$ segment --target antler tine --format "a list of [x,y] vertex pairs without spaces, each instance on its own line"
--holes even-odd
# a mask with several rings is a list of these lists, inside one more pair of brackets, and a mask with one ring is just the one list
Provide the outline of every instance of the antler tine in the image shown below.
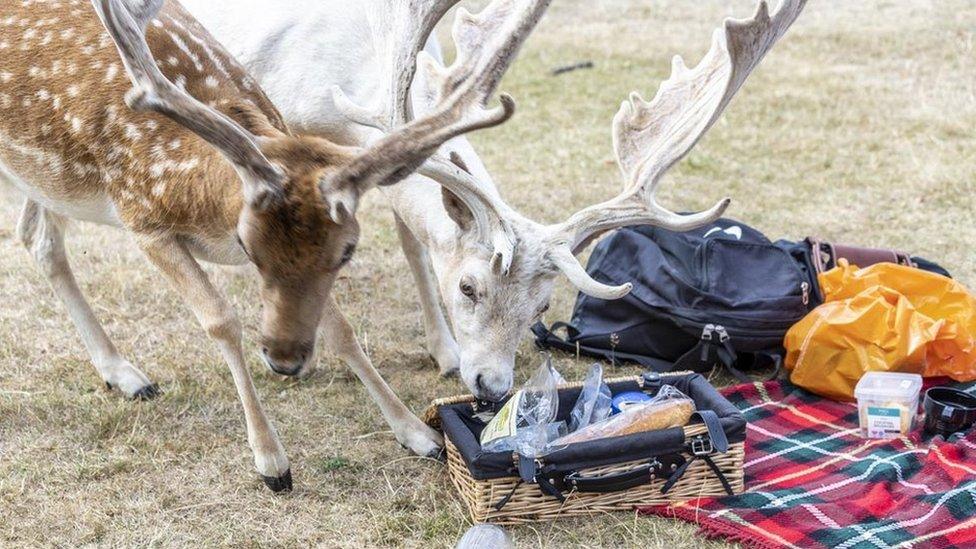
[[[688,69],[678,55],[672,61],[672,76],[662,84],[652,102],[646,102],[635,92],[622,105],[614,119],[613,134],[618,163],[627,183],[622,194],[611,200],[582,210],[563,223],[553,227],[552,245],[564,265],[566,249],[574,252],[603,232],[628,225],[655,225],[678,231],[689,230],[716,220],[724,213],[731,200],[726,198],[707,211],[689,215],[679,215],[661,206],[654,196],[661,177],[688,153],[715,122],[749,75],[769,50],[794,22],[805,5],[807,0],[783,0],[771,18],[765,0],[761,0],[754,16],[747,20],[726,19],[723,28],[716,29],[710,50],[695,68]],[[618,294],[624,288],[601,285],[594,296]],[[576,269],[571,273],[554,261],[563,270],[577,280],[581,277]],[[596,283],[584,272],[589,287]]]
[[[489,109],[485,106],[528,35],[538,22],[552,0],[493,0],[477,17],[464,10],[459,10],[455,32],[458,43],[458,58],[450,69],[440,70],[431,58],[422,53],[416,57],[424,58],[422,64],[429,70],[438,93],[430,114],[413,120],[409,113],[409,88],[406,77],[399,78],[400,86],[391,92],[393,108],[383,111],[397,120],[410,120],[405,125],[385,131],[386,135],[372,145],[358,158],[348,165],[340,177],[354,177],[361,186],[394,184],[420,166],[446,141],[463,134],[504,123],[514,112],[514,102],[507,94],[500,97],[501,106]],[[371,109],[353,109],[341,91],[334,89],[334,94],[344,109],[358,119],[367,119],[368,125],[376,126],[381,116],[365,116]],[[406,44],[404,49],[413,50],[416,44],[425,42],[433,25],[421,26],[425,31],[404,33],[417,39]],[[448,0],[433,3],[442,8]]]
[[368,17],[374,44],[380,50],[379,54],[385,65],[384,76],[389,79],[385,88],[381,87],[365,106],[358,105],[351,101],[339,87],[333,87],[334,102],[342,115],[359,124],[387,131],[412,119],[412,113],[410,92],[417,66],[417,56],[424,47],[432,31],[450,8],[461,0],[386,0],[385,9],[369,12]]
[[[367,148],[364,153],[333,176],[356,182],[360,187],[394,184],[419,168],[456,195],[474,212],[482,241],[495,248],[497,267],[506,271],[511,263],[514,247],[512,233],[500,216],[495,219],[498,228],[489,222],[489,214],[499,215],[499,206],[483,192],[477,178],[458,170],[445,169],[449,161],[443,158],[428,161],[446,141],[463,134],[504,123],[513,115],[515,107],[512,97],[502,94],[499,107],[488,108],[487,104],[526,39],[547,9],[552,0],[494,0],[476,16],[459,9],[454,29],[458,55],[451,68],[445,68],[420,50],[436,22],[434,16],[445,11],[456,2],[452,0],[433,1],[433,7],[421,12],[431,16],[405,27],[414,30],[402,33],[407,43],[395,47],[396,51],[405,52],[390,66],[405,66],[406,60],[413,55],[426,71],[433,91],[430,114],[414,119],[410,106],[410,83],[414,75],[413,70],[400,74],[390,95],[387,108],[358,108],[337,89],[332,90],[337,106],[353,121],[383,130],[386,135]],[[422,0],[409,1],[410,9],[416,9]],[[400,127],[392,128],[393,123],[404,123]]]
[[252,203],[262,203],[276,192],[284,177],[280,169],[269,162],[260,150],[254,136],[228,117],[198,101],[172,83],[163,75],[155,61],[145,39],[146,26],[158,12],[165,0],[135,0],[125,3],[121,0],[90,0],[118,50],[133,87],[125,96],[126,103],[134,110],[156,112],[168,117],[198,135],[220,151],[236,168],[245,184],[245,194]]
[[[472,14],[463,8],[459,9],[455,21],[452,34],[457,50],[456,60],[446,69],[426,53],[420,53],[420,64],[424,69],[434,93],[434,101],[444,101],[455,95],[465,98],[472,119],[484,114],[483,107],[495,91],[502,78],[527,37],[535,27],[552,0],[495,0],[478,14]],[[510,96],[502,95],[502,102],[511,101]]]

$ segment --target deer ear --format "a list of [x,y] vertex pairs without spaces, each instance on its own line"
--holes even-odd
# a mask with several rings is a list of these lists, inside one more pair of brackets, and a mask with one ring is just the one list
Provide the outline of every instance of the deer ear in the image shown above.
[[334,223],[341,225],[349,221],[354,217],[358,207],[359,191],[356,185],[343,181],[338,181],[333,177],[323,177],[319,184],[320,195],[327,213]]
[[256,211],[261,212],[267,211],[271,206],[279,202],[281,198],[281,192],[277,189],[269,185],[244,184],[243,189],[244,199],[251,208]]
[[[447,213],[464,232],[471,230],[474,226],[475,219],[473,214],[463,201],[454,194],[442,186],[442,200]],[[449,156],[451,162],[470,175],[470,171],[458,152],[452,151]]]
[[446,211],[451,218],[459,227],[464,233],[473,229],[475,220],[473,214],[467,206],[454,194],[442,186],[442,201]]

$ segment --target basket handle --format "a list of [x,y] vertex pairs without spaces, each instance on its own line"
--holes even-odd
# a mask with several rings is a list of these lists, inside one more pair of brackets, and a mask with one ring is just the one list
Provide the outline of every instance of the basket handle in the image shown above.
[[600,476],[582,476],[575,472],[565,476],[564,481],[567,488],[583,492],[607,493],[626,490],[647,484],[658,478],[662,478],[666,480],[661,493],[667,493],[684,474],[691,462],[697,459],[703,459],[721,482],[726,492],[731,495],[733,491],[725,476],[710,457],[714,453],[724,453],[728,451],[729,444],[718,417],[713,411],[701,411],[694,414],[702,420],[708,430],[707,434],[694,437],[686,442],[690,460],[679,454],[654,458],[648,462],[628,471]]
[[622,491],[648,484],[656,479],[668,477],[669,472],[683,466],[686,458],[678,454],[673,455],[655,458],[633,469],[624,472],[598,476],[583,476],[576,472],[571,473],[564,478],[567,488],[581,492],[600,493],[608,493]]

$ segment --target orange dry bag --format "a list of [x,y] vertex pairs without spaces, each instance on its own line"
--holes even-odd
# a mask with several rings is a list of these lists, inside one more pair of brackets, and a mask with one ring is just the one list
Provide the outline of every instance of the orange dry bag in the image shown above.
[[826,301],[788,331],[784,342],[787,352],[785,364],[793,383],[823,396],[841,400],[852,400],[855,386],[863,374],[869,371],[884,371],[917,373],[927,377],[946,376],[960,382],[976,380],[976,298],[956,281],[930,272],[891,263],[880,263],[861,270],[841,259],[838,267],[819,275],[819,282]]

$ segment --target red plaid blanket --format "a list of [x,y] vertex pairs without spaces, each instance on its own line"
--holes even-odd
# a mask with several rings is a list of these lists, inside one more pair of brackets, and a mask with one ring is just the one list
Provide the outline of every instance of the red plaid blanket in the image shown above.
[[743,411],[749,423],[745,457],[746,492],[739,496],[695,500],[674,506],[646,508],[641,511],[698,523],[704,535],[737,541],[751,547],[768,548],[790,547],[856,549],[905,547],[976,548],[976,430],[945,443],[941,438],[922,442],[917,432],[908,438],[885,441],[860,438],[856,405],[829,401],[782,382],[729,387],[724,394]]

